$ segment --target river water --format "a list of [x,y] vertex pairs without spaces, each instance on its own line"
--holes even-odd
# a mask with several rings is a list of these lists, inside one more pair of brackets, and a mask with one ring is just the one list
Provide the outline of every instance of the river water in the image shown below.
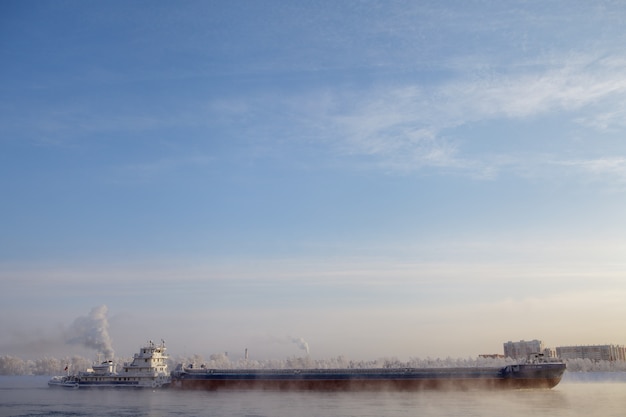
[[449,417],[492,416],[503,417],[575,416],[622,417],[626,415],[626,373],[566,373],[562,382],[552,390],[534,390],[445,392],[441,391],[405,392],[268,392],[252,391],[218,392],[161,390],[69,390],[47,387],[48,377],[0,377],[0,416],[204,416],[227,417],[381,417],[420,416]]

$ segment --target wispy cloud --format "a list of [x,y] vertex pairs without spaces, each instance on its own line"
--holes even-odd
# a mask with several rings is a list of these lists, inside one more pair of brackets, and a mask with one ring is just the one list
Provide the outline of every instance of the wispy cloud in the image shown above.
[[582,65],[574,65],[537,72],[499,77],[482,82],[468,81],[455,82],[446,85],[435,94],[442,96],[438,103],[440,111],[450,111],[461,122],[467,122],[495,118],[522,118],[535,116],[550,112],[575,110],[587,105],[607,98],[614,94],[623,95],[626,90],[626,79],[618,71],[608,71],[603,68],[594,69],[586,68]]
[[[384,84],[375,84],[356,90],[343,85],[294,93],[278,92],[214,100],[206,106],[212,120],[232,133],[269,146],[298,142],[322,144],[331,152],[342,157],[362,158],[375,168],[395,172],[412,172],[425,169],[432,169],[480,178],[495,178],[501,170],[526,175],[531,172],[549,172],[559,165],[562,170],[567,164],[553,163],[564,158],[556,149],[564,147],[572,133],[593,127],[599,133],[623,129],[622,116],[626,107],[626,80],[623,76],[622,57],[606,52],[592,54],[571,54],[515,63],[507,67],[476,70],[480,56],[466,58],[467,71],[457,67],[447,78],[436,81],[407,77],[401,81]],[[508,143],[498,152],[484,150],[479,153],[464,129],[479,125],[488,132],[511,121],[525,123],[528,133],[522,142],[515,143],[504,136],[498,142]],[[562,135],[551,135],[541,124],[555,119],[563,124]],[[575,145],[568,143],[569,151],[576,153]]]
[[610,157],[582,160],[564,160],[556,162],[558,165],[565,166],[573,169],[585,176],[587,182],[610,184],[608,188],[614,191],[619,192],[626,190],[626,157],[622,156]]
[[[385,89],[377,88],[354,95],[335,95],[326,113],[325,136],[336,138],[336,148],[347,154],[371,156],[377,158],[379,165],[395,170],[414,170],[426,167],[450,169],[477,177],[492,177],[499,170],[525,171],[521,164],[552,166],[546,161],[560,159],[559,154],[546,157],[545,151],[533,154],[518,145],[510,144],[510,154],[476,153],[470,156],[466,151],[472,148],[472,144],[459,129],[478,123],[486,124],[516,120],[532,123],[527,142],[541,149],[541,139],[553,144],[566,141],[566,131],[580,127],[581,123],[603,129],[621,128],[621,111],[612,107],[613,102],[626,100],[626,79],[614,60],[577,56],[554,65],[545,64],[538,70],[536,66],[524,71],[478,79],[461,77],[433,86],[412,84]],[[558,117],[566,123],[562,137],[545,138],[540,119]],[[520,152],[526,154],[523,161],[516,157]]]

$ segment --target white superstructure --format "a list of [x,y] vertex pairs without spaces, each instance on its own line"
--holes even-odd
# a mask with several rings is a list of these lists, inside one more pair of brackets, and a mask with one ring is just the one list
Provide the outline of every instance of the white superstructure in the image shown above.
[[48,386],[58,386],[72,388],[89,388],[93,387],[112,388],[157,388],[169,385],[170,379],[167,363],[168,356],[165,352],[166,348],[163,340],[159,346],[150,341],[147,345],[141,348],[139,353],[134,355],[132,362],[124,364],[121,372],[116,372],[114,363],[110,360],[94,366],[86,371],[74,375],[60,376],[55,376],[48,382]]

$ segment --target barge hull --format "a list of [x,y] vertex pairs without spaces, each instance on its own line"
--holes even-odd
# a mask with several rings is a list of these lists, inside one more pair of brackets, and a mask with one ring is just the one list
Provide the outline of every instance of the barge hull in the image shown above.
[[560,382],[560,378],[556,379],[520,379],[514,380],[492,379],[483,379],[479,380],[471,379],[442,380],[438,379],[424,380],[398,380],[376,381],[346,381],[340,380],[326,381],[295,381],[291,380],[273,381],[231,381],[209,380],[189,380],[172,384],[173,388],[215,391],[220,390],[260,390],[283,391],[404,391],[437,390],[527,389],[551,389]]
[[536,365],[515,365],[502,368],[477,368],[470,370],[462,368],[450,369],[428,369],[384,370],[286,370],[269,371],[249,370],[194,370],[173,372],[171,387],[181,389],[232,390],[268,390],[287,391],[291,390],[312,391],[380,391],[457,390],[486,389],[551,389],[559,383],[566,366],[561,363]]

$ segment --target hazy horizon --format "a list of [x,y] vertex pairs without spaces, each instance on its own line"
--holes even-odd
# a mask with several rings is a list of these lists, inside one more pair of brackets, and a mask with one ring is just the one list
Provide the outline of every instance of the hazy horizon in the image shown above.
[[[36,343],[31,340],[16,341],[14,345],[6,344],[0,352],[0,356],[12,356],[23,360],[56,359],[75,357],[87,360],[98,360],[113,359],[119,362],[120,358],[128,361],[141,347],[151,343],[162,344],[167,347],[170,358],[201,358],[207,362],[212,356],[219,360],[227,360],[235,364],[249,356],[249,361],[263,363],[279,362],[294,359],[323,362],[338,359],[344,361],[365,363],[369,361],[396,360],[406,363],[413,361],[438,360],[476,360],[480,355],[503,354],[503,344],[511,341],[516,342],[520,340],[503,340],[499,349],[494,349],[490,352],[474,353],[457,356],[445,355],[427,355],[411,354],[403,356],[382,352],[377,356],[366,357],[340,353],[333,355],[331,350],[328,357],[317,354],[311,354],[309,342],[302,337],[287,335],[282,337],[268,336],[266,338],[250,339],[252,347],[239,348],[229,351],[208,351],[198,344],[194,345],[200,350],[194,352],[188,351],[188,347],[182,343],[183,351],[172,351],[165,339],[147,339],[137,344],[134,350],[127,350],[131,345],[130,340],[119,344],[125,348],[120,354],[116,354],[115,345],[111,335],[107,305],[93,307],[88,314],[76,317],[72,323],[58,327],[56,335],[38,334]],[[575,345],[599,345],[612,343],[581,342]],[[542,340],[546,348],[555,349],[558,345],[551,345],[547,340]],[[180,348],[180,341],[174,341],[173,346]]]

